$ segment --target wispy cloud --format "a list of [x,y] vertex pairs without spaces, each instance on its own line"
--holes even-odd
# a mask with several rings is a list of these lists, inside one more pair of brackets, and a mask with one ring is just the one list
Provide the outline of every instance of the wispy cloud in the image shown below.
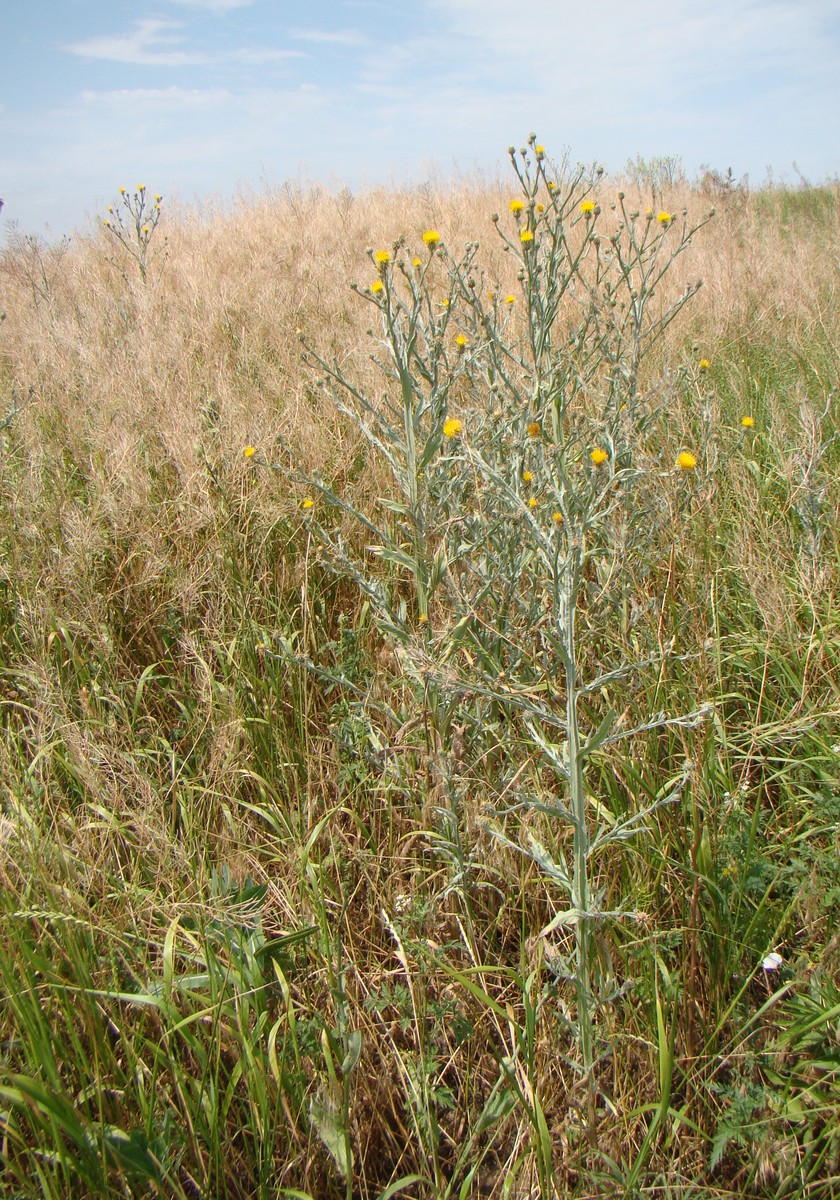
[[159,18],[149,18],[134,22],[134,29],[127,33],[96,37],[83,42],[66,45],[64,50],[78,56],[133,65],[177,68],[189,66],[197,67],[237,63],[247,66],[261,66],[307,57],[303,50],[268,46],[253,46],[233,47],[216,53],[179,48],[186,39],[182,33],[183,23]]
[[247,65],[264,65],[286,61],[292,59],[300,59],[308,57],[303,51],[269,47],[247,47],[230,51],[224,60],[230,60]]
[[81,93],[80,102],[83,108],[105,110],[112,114],[120,110],[148,113],[155,112],[203,111],[229,105],[232,98],[231,92],[225,88],[193,89],[173,86],[165,88],[144,88],[140,87],[99,91],[86,90]]
[[296,39],[318,44],[332,44],[350,47],[355,46],[362,46],[369,43],[369,39],[358,31],[352,29],[335,31],[326,31],[307,29],[291,29],[290,36]]
[[82,42],[68,44],[64,47],[69,53],[82,57],[134,65],[172,67],[202,65],[208,62],[208,56],[204,53],[175,48],[186,39],[179,31],[183,27],[181,22],[158,18],[145,18],[134,22],[134,29],[127,33],[98,36]]
[[194,9],[211,12],[220,12],[238,9],[250,6],[254,0],[169,0],[169,2]]

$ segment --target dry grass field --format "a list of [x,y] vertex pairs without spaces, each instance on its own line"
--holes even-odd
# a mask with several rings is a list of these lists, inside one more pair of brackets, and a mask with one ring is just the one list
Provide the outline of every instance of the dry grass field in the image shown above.
[[[105,226],[59,245],[12,235],[0,255],[0,1194],[10,1197],[316,1198],[725,1197],[825,1200],[840,1194],[840,193],[836,187],[743,191],[714,181],[653,193],[605,176],[554,175],[532,146],[528,178],[365,194],[290,187],[219,211],[174,211],[163,196],[153,236],[120,244]],[[650,298],[615,256],[635,228],[644,240],[639,260],[668,266]],[[650,336],[621,324],[644,295]],[[702,280],[668,324],[654,324]]]

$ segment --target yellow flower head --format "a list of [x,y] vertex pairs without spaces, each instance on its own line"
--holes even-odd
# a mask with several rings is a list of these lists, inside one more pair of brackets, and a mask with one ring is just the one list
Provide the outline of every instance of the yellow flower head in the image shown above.
[[140,183],[141,184],[137,184],[136,189],[138,193],[142,193],[146,190],[144,184]]
[[698,369],[703,372],[709,370],[710,363],[708,359],[704,358],[699,361],[698,365]]
[[303,499],[301,506],[304,510],[309,510],[313,508],[314,504],[314,501],[311,497],[307,497]]
[[531,471],[525,470],[522,475],[522,481],[527,484],[533,482],[533,475]]
[[600,447],[595,447],[590,454],[590,458],[593,464],[597,467],[599,467],[608,461],[609,456],[607,451]]
[[563,515],[561,511],[557,511],[553,513],[552,518],[554,524],[558,526],[562,524],[563,520]]
[[673,218],[669,212],[665,211],[660,211],[657,216],[658,223],[664,227],[667,227],[672,222]]
[[741,418],[740,425],[746,429],[752,428],[755,425],[754,418],[748,415]]
[[253,457],[256,451],[254,445],[247,445],[244,449],[244,455],[245,459]]
[[468,344],[468,340],[466,336],[460,333],[455,339],[456,345],[460,348],[464,348]]
[[424,613],[420,613],[418,617],[418,621],[420,624],[424,624],[428,622],[428,615]]
[[447,298],[442,301],[443,308],[449,308],[450,306],[450,300]]
[[461,420],[456,418],[448,418],[443,425],[443,435],[448,440],[458,437],[462,432],[463,428],[463,424]]
[[505,304],[510,305],[514,305],[516,297],[510,294],[505,297]]
[[538,158],[542,158],[545,153],[545,149],[543,145],[537,144],[535,147],[535,151]]
[[543,204],[539,203],[536,206],[536,211],[541,214],[545,211],[545,207]]
[[122,186],[118,188],[120,195],[125,195],[126,191],[126,187]]
[[422,263],[421,258],[415,257],[412,261],[412,266],[416,269],[421,267]]
[[143,225],[141,232],[144,234],[148,234],[149,230],[149,226],[147,225]]
[[696,466],[696,459],[694,455],[687,451],[681,451],[677,457],[677,464],[680,469],[684,471],[688,471],[693,470]]
[[549,180],[547,183],[547,187],[549,191],[553,192],[556,187],[556,182]]
[[371,292],[375,294],[381,293],[383,290],[383,284],[381,280],[375,280],[371,285]]
[[533,421],[527,425],[527,433],[530,438],[539,438],[541,434],[541,426],[539,422]]
[[162,199],[162,195],[158,194],[157,193],[154,197],[154,200],[157,205]]
[[374,255],[374,261],[380,269],[385,267],[391,260],[391,254],[386,250],[379,250]]
[[519,199],[515,199],[510,202],[509,208],[511,213],[515,216],[519,216],[524,209],[524,202]]
[[533,242],[534,238],[533,232],[529,229],[523,229],[520,234],[520,241],[524,244],[528,243]]
[[529,508],[533,509],[538,506],[538,501],[536,497],[531,497],[528,502]]
[[583,200],[580,205],[580,211],[585,215],[590,215],[594,213],[595,207],[595,203],[591,200]]
[[440,235],[435,229],[429,229],[422,234],[422,239],[427,246],[431,249],[437,246],[440,241]]

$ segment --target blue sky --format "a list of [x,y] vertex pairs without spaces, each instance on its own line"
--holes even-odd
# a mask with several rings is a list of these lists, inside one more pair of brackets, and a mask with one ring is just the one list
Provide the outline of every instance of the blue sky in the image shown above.
[[503,168],[506,149],[536,131],[549,152],[620,171],[630,157],[679,155],[691,177],[703,163],[763,183],[767,170],[796,181],[792,163],[812,182],[840,173],[840,0],[421,0],[153,0],[141,7],[118,0],[33,0],[6,8],[0,47],[0,193],[5,201],[0,233],[14,220],[25,230],[62,234],[75,227],[89,229],[120,186],[144,182],[151,190],[188,201],[232,196],[291,178],[361,187]]

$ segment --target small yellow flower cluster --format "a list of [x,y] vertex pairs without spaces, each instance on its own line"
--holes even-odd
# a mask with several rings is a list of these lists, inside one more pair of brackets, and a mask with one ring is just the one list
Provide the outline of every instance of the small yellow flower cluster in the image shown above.
[[599,467],[608,461],[609,456],[607,451],[600,447],[595,447],[590,454],[590,458],[593,464],[597,467]]
[[528,502],[528,507],[531,509],[535,509],[538,505],[538,501],[536,497],[531,497]]
[[527,424],[527,432],[528,436],[535,439],[541,437],[541,425],[536,420]]
[[533,482],[533,475],[531,471],[525,470],[522,475],[522,481],[527,484]]
[[505,304],[509,305],[513,305],[515,302],[515,295],[510,294],[505,297]]
[[552,520],[553,520],[556,526],[560,526],[563,522],[563,514],[559,511],[555,511],[552,516]]
[[510,211],[513,215],[518,217],[524,211],[524,201],[517,199],[515,199],[510,202]]
[[524,244],[533,242],[534,238],[534,233],[529,229],[523,229],[520,234],[520,241]]
[[383,284],[381,280],[375,280],[371,285],[371,292],[375,294],[381,293],[383,290]]
[[698,369],[702,372],[708,371],[710,365],[709,359],[704,358],[699,361],[698,365]]
[[391,254],[386,250],[379,250],[374,255],[374,261],[379,268],[382,269],[391,261]]
[[673,219],[672,215],[666,211],[660,211],[657,216],[658,223],[664,227],[669,226]]
[[459,436],[463,430],[463,424],[461,420],[456,418],[448,418],[443,425],[443,435],[447,440],[451,440]]
[[595,207],[595,203],[591,200],[583,200],[580,205],[580,212],[586,216],[590,216],[594,213]]
[[741,426],[747,429],[753,428],[755,423],[754,419],[751,415],[747,415],[742,417],[740,422]]
[[301,506],[304,510],[311,510],[314,506],[314,501],[311,497],[307,497],[303,499]]
[[468,344],[468,340],[466,336],[462,334],[460,334],[455,338],[455,342],[458,347],[462,349]]
[[435,229],[429,229],[423,233],[422,238],[423,241],[430,249],[434,249],[440,241],[440,235]]
[[696,466],[696,459],[694,455],[688,451],[681,451],[677,457],[677,464],[680,469],[684,471],[688,471],[693,470]]
[[244,449],[244,457],[247,459],[253,457],[256,452],[255,446],[251,445],[247,445]]

